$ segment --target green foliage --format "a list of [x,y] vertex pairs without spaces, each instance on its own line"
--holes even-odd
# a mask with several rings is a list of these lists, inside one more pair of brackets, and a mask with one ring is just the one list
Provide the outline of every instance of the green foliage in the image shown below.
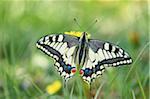
[[[112,1],[106,2],[101,0],[97,1],[88,0],[86,1],[71,1],[73,2],[67,0],[63,1],[34,1],[25,0],[21,1],[0,1],[0,69],[0,99],[56,99],[60,98],[71,99],[84,99],[89,95],[98,99],[114,99],[118,98],[127,99],[144,99],[148,98],[149,92],[148,86],[149,80],[149,74],[148,76],[149,66],[148,64],[149,56],[148,57],[149,52],[148,47],[150,44],[148,37],[148,6],[146,1],[135,1],[131,0],[117,1]],[[92,84],[91,89],[89,94],[89,89],[84,89],[85,87],[82,80],[71,79],[68,83],[67,87],[63,88],[58,92],[53,95],[49,95],[45,90],[48,85],[56,80],[60,80],[63,81],[57,73],[53,65],[52,59],[37,50],[35,44],[38,39],[43,36],[47,34],[54,33],[62,33],[66,31],[86,31],[91,33],[91,37],[100,40],[109,41],[119,45],[129,52],[133,60],[133,64],[129,66],[124,66],[117,68],[107,68],[102,77],[97,79],[95,83]],[[72,19],[76,18],[81,27],[80,29]],[[100,20],[94,24],[93,23],[96,19]],[[90,25],[90,27],[87,31],[87,29]],[[87,93],[83,92],[87,91]]]

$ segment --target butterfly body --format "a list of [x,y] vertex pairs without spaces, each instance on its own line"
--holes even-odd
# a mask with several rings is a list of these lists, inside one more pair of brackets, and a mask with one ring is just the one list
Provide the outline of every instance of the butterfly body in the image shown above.
[[87,40],[88,42],[87,36],[86,38],[86,34],[84,31],[83,34],[80,38],[79,41],[79,43],[76,48],[77,50],[77,54],[76,52],[77,56],[76,54],[77,58],[76,56],[76,62],[74,62],[80,66],[82,66],[83,65],[86,58],[87,53],[88,49]]
[[[85,81],[88,83],[90,83],[95,79],[104,73],[105,67],[115,67],[121,65],[131,64],[132,62],[132,60],[128,53],[118,46],[111,43],[97,40],[93,40],[88,38],[88,33],[85,32],[70,32],[75,35],[70,35],[68,31],[66,34],[47,35],[47,36],[42,37],[36,44],[37,47],[45,53],[50,56],[56,60],[55,64],[54,64],[57,70],[64,79],[67,80],[70,78],[72,78],[76,71],[79,71],[80,74],[84,81]],[[76,33],[79,35],[77,37],[75,34]]]

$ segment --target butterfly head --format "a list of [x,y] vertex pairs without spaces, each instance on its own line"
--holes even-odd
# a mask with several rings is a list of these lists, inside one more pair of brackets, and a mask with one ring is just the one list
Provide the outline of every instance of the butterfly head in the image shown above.
[[82,42],[87,42],[88,40],[88,36],[87,38],[88,34],[87,32],[83,32],[81,36],[79,41]]

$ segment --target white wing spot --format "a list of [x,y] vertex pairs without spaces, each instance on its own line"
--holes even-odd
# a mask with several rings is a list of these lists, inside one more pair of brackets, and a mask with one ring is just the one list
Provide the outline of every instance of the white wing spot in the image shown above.
[[128,60],[131,62],[129,63],[132,63],[132,59]]
[[104,64],[104,67],[107,67],[108,65],[109,64]]
[[105,43],[104,46],[105,50],[109,50],[109,43]]
[[65,55],[63,55],[62,57],[66,63],[67,59]]
[[63,76],[63,78],[66,74],[66,72],[62,72],[61,76]]
[[65,76],[65,80],[67,78],[69,78],[69,74],[66,74]]
[[105,70],[104,68],[102,71],[102,74]]
[[83,79],[86,79],[85,75],[84,77],[83,75]]
[[55,34],[52,38],[52,39],[55,43],[56,38]]
[[50,55],[50,53],[51,52],[47,51],[47,54]]
[[59,35],[58,41],[61,42],[63,39],[63,35]]
[[43,44],[43,39],[45,38],[42,38],[39,40],[40,44]]
[[105,67],[102,65],[101,64],[100,69],[103,69]]
[[98,72],[95,74],[99,75],[97,74],[102,74],[102,72],[101,71],[97,71]]
[[127,61],[125,60],[123,62],[125,65]]
[[118,64],[114,63],[113,62],[113,66],[116,66]]
[[127,63],[130,63],[130,60],[127,60]]
[[50,54],[51,57],[53,57],[53,54]]
[[59,59],[58,56],[54,55],[54,57],[53,55],[54,59],[58,60]]
[[123,61],[120,61],[120,64],[123,64]]
[[60,64],[57,62],[54,64],[59,67],[60,67]]
[[129,56],[125,55],[124,54],[124,58],[127,58]]
[[112,46],[112,51],[113,53],[116,49],[115,46]]
[[37,48],[40,48],[40,46],[37,42],[36,44]]
[[96,74],[92,74],[92,78],[96,78]]
[[45,41],[49,41],[49,36],[46,36],[45,39]]
[[60,66],[59,71],[62,72],[63,70],[62,66],[61,68]]
[[121,63],[117,62],[117,66],[118,65]]
[[123,49],[120,48],[119,50],[122,54],[123,53]]
[[89,77],[87,77],[87,81],[89,81],[90,83],[91,79],[90,77]]

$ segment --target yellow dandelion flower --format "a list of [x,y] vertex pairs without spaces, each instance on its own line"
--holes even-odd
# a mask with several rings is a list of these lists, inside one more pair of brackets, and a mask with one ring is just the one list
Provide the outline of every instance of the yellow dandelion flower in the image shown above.
[[46,89],[47,93],[51,95],[54,94],[60,90],[62,86],[61,82],[58,80],[55,81],[51,84],[46,87]]
[[[81,36],[83,32],[79,32],[71,31],[69,32],[65,32],[63,33],[69,35],[74,36],[81,37]],[[91,35],[88,33],[86,34],[88,34],[87,36],[89,39]]]

